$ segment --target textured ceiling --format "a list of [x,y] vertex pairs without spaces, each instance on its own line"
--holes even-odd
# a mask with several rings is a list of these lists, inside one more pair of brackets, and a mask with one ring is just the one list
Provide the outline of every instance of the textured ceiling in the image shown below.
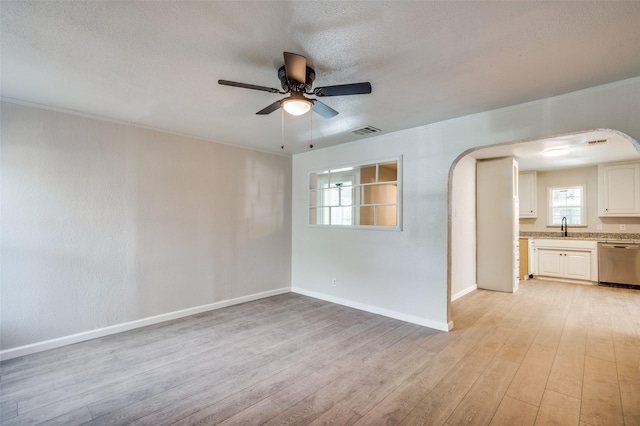
[[[591,131],[532,141],[509,143],[482,148],[472,151],[469,155],[479,160],[509,157],[513,157],[517,159],[520,171],[531,170],[547,170],[568,168],[633,159],[637,159],[640,155],[635,144],[631,143],[627,136],[615,131],[600,129],[595,129]],[[566,147],[570,152],[562,156],[550,158],[544,156],[545,151]]]
[[556,95],[640,75],[640,2],[247,2],[54,2],[1,1],[1,97],[15,99],[280,153],[282,113],[258,117],[255,112],[284,96],[217,85],[218,78],[278,88],[277,69],[283,64],[283,50],[305,55],[317,74],[315,86],[370,81],[374,89],[371,95],[324,98],[324,102],[341,113],[328,120],[316,114],[284,118],[284,153],[307,151],[312,128],[314,146],[323,147],[360,139],[351,131],[369,124],[388,132]]

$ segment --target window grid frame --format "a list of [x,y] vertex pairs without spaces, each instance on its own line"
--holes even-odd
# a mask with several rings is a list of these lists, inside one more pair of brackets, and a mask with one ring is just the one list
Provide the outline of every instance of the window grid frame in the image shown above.
[[[402,231],[402,156],[392,158],[388,158],[383,160],[350,164],[342,167],[336,167],[329,169],[325,168],[319,171],[312,171],[308,173],[309,181],[307,211],[308,209],[307,225],[313,227],[349,229],[387,230]],[[354,195],[352,209],[353,219],[359,223],[360,207],[372,207],[374,212],[374,225],[362,225],[358,224],[346,225],[331,224],[331,213],[329,213],[329,223],[317,223],[324,213],[320,210],[328,208],[330,212],[332,208],[345,206],[319,205],[319,192],[332,188],[318,188],[317,176],[321,174],[328,174],[327,181],[330,186],[332,171],[342,173],[348,168],[357,169],[375,165],[375,182],[359,183],[359,173],[353,185]],[[396,189],[395,202],[362,204],[360,200],[366,187],[374,187],[383,185],[394,185]],[[378,207],[387,207],[392,206],[396,208],[396,225],[377,225],[378,219]],[[396,162],[396,180],[379,182],[379,173],[380,165]],[[315,174],[317,187],[313,188],[311,176]],[[312,216],[316,218],[316,223],[311,223]]]
[[[562,223],[554,223],[554,212],[558,209],[579,209],[580,213],[579,216],[580,220],[580,224],[572,223],[568,223],[568,226],[575,227],[588,227],[587,216],[587,209],[586,188],[586,184],[573,184],[571,185],[559,185],[547,186],[547,227],[561,227]],[[579,205],[558,205],[554,204],[553,195],[554,191],[562,191],[575,190],[579,189],[581,193]],[[565,214],[565,215],[568,219],[570,216]],[[571,215],[571,217],[575,217],[578,215]]]

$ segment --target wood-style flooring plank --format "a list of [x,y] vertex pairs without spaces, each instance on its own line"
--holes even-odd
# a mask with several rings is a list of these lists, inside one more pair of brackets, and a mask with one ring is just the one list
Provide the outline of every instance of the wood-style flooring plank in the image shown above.
[[589,307],[587,336],[586,343],[586,356],[597,358],[608,361],[615,361],[614,347],[613,342],[611,324],[611,317],[609,307],[608,298],[604,297],[599,300],[590,300]]
[[18,415],[18,409],[17,411],[18,404],[16,400],[8,399],[10,400],[5,401],[0,404],[0,421],[5,421]]
[[378,425],[394,425],[401,424],[401,422],[407,415],[425,396],[425,390],[415,381],[411,380],[407,380],[393,391],[382,401],[358,420],[355,424],[359,426]]
[[359,384],[359,386],[347,395],[343,397],[334,397],[334,402],[341,403],[360,415],[365,414],[385,398],[411,375],[429,361],[432,355],[427,353],[423,348],[416,346],[411,348],[404,354],[396,350],[392,351],[393,358],[386,360],[386,367],[380,367],[372,366],[367,369],[368,373]]
[[507,391],[508,396],[535,406],[539,406],[547,383],[548,378],[555,355],[555,350],[547,346],[535,344],[532,344],[519,367],[517,372]]
[[[319,339],[312,344],[300,347],[296,353],[288,349],[286,357],[282,354],[272,358],[270,362],[266,362],[262,358],[251,368],[244,366],[242,370],[231,369],[235,374],[243,370],[250,372],[249,381],[244,380],[244,385],[250,385],[257,380],[262,380],[265,372],[276,372],[285,369],[300,371],[308,375],[314,371],[307,368],[305,363],[312,357],[319,361],[318,354],[333,356],[335,361],[336,352],[325,352],[319,351],[320,348],[341,347],[356,347],[365,343],[381,339],[405,323],[367,314],[363,317],[368,320],[361,323],[356,323],[348,329],[327,337],[330,341]],[[182,416],[189,415],[188,409],[177,412],[174,410],[169,413],[155,413],[154,416]],[[297,382],[292,386],[308,386],[311,376],[308,376],[304,382]],[[287,387],[283,386],[275,395],[286,391]],[[328,380],[327,375],[322,375],[321,380]],[[344,343],[347,341],[356,346],[350,346]],[[211,403],[217,404],[215,399],[210,399]],[[233,389],[226,389],[227,393],[234,391]],[[301,398],[299,392],[296,397]],[[391,327],[391,323],[396,325]]]
[[[130,379],[124,379],[117,382],[111,383],[107,386],[100,386],[100,392],[93,392],[89,389],[85,393],[64,399],[57,395],[53,397],[56,402],[41,405],[37,402],[34,406],[34,400],[27,399],[23,402],[20,402],[20,420],[22,424],[38,424],[51,421],[65,415],[65,413],[77,410],[86,411],[88,405],[92,403],[136,387],[136,383]],[[42,397],[37,398],[42,400]],[[52,394],[56,393],[55,390]]]
[[402,418],[402,422],[408,424],[442,424],[449,418],[459,404],[484,372],[511,333],[511,329],[498,328],[495,332],[491,332],[473,351],[469,353],[425,396],[406,416]]
[[71,426],[82,425],[89,421],[92,419],[88,410],[86,407],[81,407],[83,408],[76,409],[63,414],[46,422],[46,425],[51,426],[59,425],[62,426]]
[[311,426],[327,426],[331,425],[342,426],[349,426],[355,424],[361,417],[361,416],[342,404],[336,403],[333,407],[326,411],[309,424]]
[[[208,376],[201,377],[195,382],[191,380],[176,387],[170,387],[172,393],[180,390],[185,386],[200,386],[203,390],[192,395],[181,406],[179,410],[172,409],[168,407],[157,412],[145,413],[143,417],[150,422],[155,418],[179,418],[187,416],[198,410],[199,402],[205,398],[209,405],[214,404],[226,395],[233,393],[267,378],[291,365],[290,359],[294,359],[299,362],[300,358],[304,358],[303,353],[312,354],[327,339],[332,339],[345,333],[343,327],[339,326],[336,330],[343,330],[336,333],[326,333],[322,339],[320,335],[315,335],[315,346],[310,344],[304,345],[299,345],[295,342],[286,341],[282,344],[288,346],[287,357],[271,355],[267,358],[260,350],[248,358],[237,357],[232,359],[233,353],[229,354],[228,358],[217,363],[226,368],[216,370]],[[381,318],[371,323],[367,322],[363,323],[362,328],[359,323],[352,328],[357,332],[365,330],[374,326],[376,322],[385,321]],[[213,385],[224,388],[224,392],[213,395],[209,392],[215,392],[215,389],[208,389]],[[120,409],[136,412],[136,408],[128,409],[125,401],[125,405]],[[144,406],[147,399],[143,399],[136,406]],[[160,394],[157,398],[170,398],[170,394],[164,396]],[[298,337],[305,339],[309,337],[303,335]],[[351,333],[342,338],[352,337]],[[240,383],[240,388],[236,387]]]
[[[308,396],[289,407],[279,412],[276,416],[261,424],[266,425],[276,425],[280,426],[289,425],[308,425],[333,408],[335,404],[332,398],[333,386],[327,386]],[[341,383],[346,384],[346,382]]]
[[491,421],[490,426],[533,426],[535,423],[538,411],[537,407],[507,396],[505,396],[502,400],[498,408]]
[[[338,402],[348,406],[355,400],[359,400],[371,387],[371,383],[381,377],[391,377],[391,382],[401,380],[401,375],[387,375],[381,365],[388,363],[396,367],[396,374],[399,368],[405,368],[409,365],[413,365],[409,360],[419,363],[429,357],[424,358],[425,350],[405,340],[407,335],[411,335],[411,331],[414,326],[401,326],[378,338],[356,350],[352,351],[344,356],[333,360],[332,364],[323,366],[319,378],[313,386],[303,385],[301,389],[288,389],[278,395],[274,395],[275,401],[284,408],[289,408],[292,403],[297,403],[301,398],[311,394],[307,391],[313,389],[322,394],[327,386],[334,390],[330,397],[334,402]],[[375,392],[385,396],[387,391],[385,386],[374,386]],[[394,362],[389,362],[392,356],[395,356]],[[369,394],[369,398],[377,398],[370,394]],[[366,403],[370,403],[372,399],[367,399]],[[372,348],[378,348],[375,352]]]
[[[301,381],[307,381],[310,375],[315,373],[311,370],[290,368],[265,379],[252,386],[243,389],[230,395],[223,399],[212,404],[204,404],[200,409],[173,423],[175,426],[217,424],[234,416],[285,388],[292,386]],[[180,414],[174,417],[182,417]]]
[[536,419],[535,426],[578,426],[580,421],[580,416],[581,404],[579,399],[550,390],[546,390],[543,396],[539,410]]
[[281,410],[277,404],[267,398],[262,400],[231,417],[226,420],[216,424],[228,426],[247,425],[258,425],[264,422],[268,418],[276,416]]
[[566,317],[559,315],[548,315],[544,316],[537,333],[533,341],[534,344],[545,346],[555,350],[559,343],[562,333]]
[[[127,421],[131,424],[147,424],[152,425],[159,424],[160,421],[169,420],[175,421],[192,414],[204,404],[213,404],[223,399],[227,394],[239,392],[291,366],[291,361],[300,357],[300,352],[290,351],[287,359],[280,356],[271,356],[267,358],[262,356],[242,365],[234,362],[228,361],[232,366],[225,369],[225,378],[220,382],[213,382],[217,385],[212,388],[209,380],[200,380],[192,386],[200,386],[200,392],[189,392],[190,396],[181,401],[179,409],[172,408],[148,409],[149,400],[144,400],[132,407],[122,410],[124,415],[133,419]],[[171,398],[171,394],[163,393],[151,399],[155,403],[165,403],[166,398]],[[317,351],[316,347],[302,346],[297,351]],[[134,419],[144,410],[149,411],[138,420]],[[321,345],[322,339],[315,343]],[[172,393],[176,391],[173,387]],[[254,366],[249,367],[250,363]]]
[[[619,376],[622,376],[640,380],[640,330],[636,330],[628,306],[626,302],[636,296],[632,293],[611,293],[609,298],[611,307],[611,319],[612,325],[611,329],[616,363]],[[640,294],[638,294],[637,301],[640,306]]]
[[0,408],[2,425],[46,424],[131,425],[288,424],[384,425],[421,424],[533,424],[543,425],[562,424],[640,424],[640,291],[533,280],[523,281],[517,294],[477,290],[451,303],[454,331],[446,333],[295,294],[285,294],[150,326],[0,363]]
[[[227,321],[233,321],[237,324],[242,324],[243,314],[250,311],[253,318],[270,318],[274,320],[278,312],[286,313],[288,309],[295,309],[297,305],[305,307],[312,311],[318,305],[305,301],[289,299],[279,296],[274,296],[272,300],[263,299],[258,301],[199,314],[186,318],[182,318],[88,341],[28,356],[29,362],[11,364],[12,360],[3,362],[1,367],[3,378],[19,375],[40,375],[47,371],[65,370],[74,373],[86,370],[90,367],[103,365],[105,361],[117,354],[123,354],[132,348],[148,352],[148,345],[161,341],[173,333],[181,335],[184,341],[188,343],[186,336],[193,337],[193,333],[201,329],[204,334],[211,325],[216,325],[216,334],[224,332]],[[282,304],[275,309],[275,304]],[[233,325],[230,330],[234,330]]]
[[574,286],[569,304],[571,309],[565,321],[562,333],[548,379],[546,388],[575,398],[580,399],[582,394],[584,363],[586,349],[588,310],[589,299],[584,289],[578,286]]
[[459,425],[486,425],[490,422],[495,412],[500,404],[509,384],[516,372],[518,367],[517,363],[496,357],[489,365],[482,375],[466,395],[446,422],[452,426]]
[[595,426],[620,425],[624,422],[623,418],[621,398],[615,363],[591,357],[585,357],[584,388],[582,396],[580,421],[588,425]]
[[619,376],[619,382],[624,421],[626,425],[640,425],[640,379],[636,379],[622,376]]
[[521,322],[521,325],[515,330],[510,338],[499,352],[497,356],[506,360],[518,363],[522,361],[528,351],[530,346],[535,338],[539,328],[539,324],[534,321]]

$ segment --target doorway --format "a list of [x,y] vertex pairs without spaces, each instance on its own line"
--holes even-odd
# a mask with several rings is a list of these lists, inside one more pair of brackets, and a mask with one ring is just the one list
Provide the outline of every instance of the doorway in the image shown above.
[[[624,133],[609,129],[595,129],[575,133],[552,136],[548,138],[514,142],[470,149],[458,156],[451,166],[449,176],[449,196],[448,209],[449,213],[448,246],[448,310],[450,318],[450,302],[477,289],[476,206],[477,202],[475,169],[478,161],[496,158],[513,157],[519,162],[520,171],[545,170],[591,166],[602,163],[637,159],[640,151],[640,144],[635,140]],[[559,148],[568,148],[568,154],[563,157],[546,157],[543,153]]]

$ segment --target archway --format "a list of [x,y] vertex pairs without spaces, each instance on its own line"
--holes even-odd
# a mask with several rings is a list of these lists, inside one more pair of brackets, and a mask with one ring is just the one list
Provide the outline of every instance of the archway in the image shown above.
[[[640,152],[640,143],[624,133],[610,129],[594,129],[568,134],[556,135],[541,139],[518,141],[486,146],[479,146],[466,150],[455,159],[450,168],[448,183],[448,229],[447,312],[448,322],[452,321],[451,302],[476,289],[476,247],[475,234],[476,230],[475,213],[476,198],[475,187],[475,166],[477,161],[505,157],[513,157],[521,163],[521,170],[551,169],[593,166],[602,163],[638,159]],[[570,148],[569,156],[549,158],[544,157],[543,152],[560,147]]]

